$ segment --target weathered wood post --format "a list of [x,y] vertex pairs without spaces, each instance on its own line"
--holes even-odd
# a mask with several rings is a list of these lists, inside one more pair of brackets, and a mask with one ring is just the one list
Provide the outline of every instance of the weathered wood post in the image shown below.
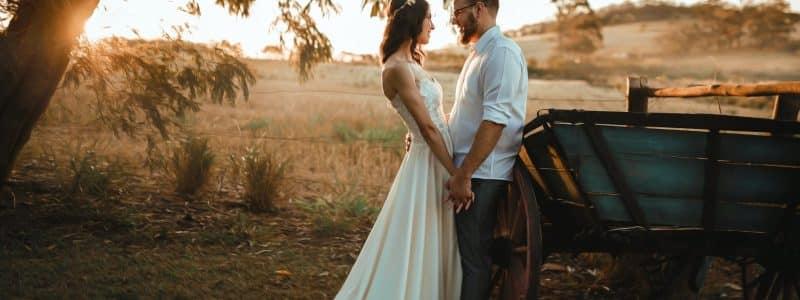
[[798,117],[798,113],[800,110],[800,95],[796,94],[783,94],[776,96],[773,109],[772,118],[776,120],[791,121],[797,121]]
[[628,77],[627,86],[626,103],[628,112],[648,112],[648,95],[646,90],[647,86],[647,78],[632,77]]

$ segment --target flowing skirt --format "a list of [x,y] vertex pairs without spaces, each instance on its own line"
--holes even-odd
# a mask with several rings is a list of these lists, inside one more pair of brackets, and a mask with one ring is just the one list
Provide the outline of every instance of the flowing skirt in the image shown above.
[[446,170],[437,160],[427,144],[415,142],[404,158],[377,219],[360,253],[336,299],[459,299],[461,286],[461,268],[456,235],[453,206],[443,201],[445,193],[444,184],[449,176]]

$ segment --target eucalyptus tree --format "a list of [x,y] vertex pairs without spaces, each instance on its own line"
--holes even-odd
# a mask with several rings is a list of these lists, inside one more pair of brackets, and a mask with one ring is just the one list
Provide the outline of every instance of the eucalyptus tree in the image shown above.
[[[182,40],[179,32],[163,40],[153,41],[111,38],[92,45],[80,40],[84,25],[98,7],[100,0],[0,0],[0,187],[7,182],[17,156],[30,137],[33,128],[48,106],[55,91],[61,83],[71,86],[83,85],[89,87],[95,95],[97,117],[117,132],[134,134],[143,126],[155,127],[166,138],[175,124],[175,118],[189,111],[197,111],[202,101],[234,101],[240,94],[246,99],[255,80],[253,73],[237,54],[236,48],[224,43],[211,46],[193,44]],[[339,12],[333,0],[309,0],[305,1],[279,0],[276,4],[280,13],[273,22],[273,28],[281,34],[281,46],[289,51],[291,60],[302,80],[308,79],[312,74],[313,66],[331,59],[332,46],[326,35],[318,29],[311,13],[315,10],[327,14]],[[215,4],[226,8],[230,14],[248,17],[254,0],[215,0]],[[201,14],[201,6],[194,0],[188,0],[182,10],[195,15]],[[383,5],[376,0],[373,5]]]

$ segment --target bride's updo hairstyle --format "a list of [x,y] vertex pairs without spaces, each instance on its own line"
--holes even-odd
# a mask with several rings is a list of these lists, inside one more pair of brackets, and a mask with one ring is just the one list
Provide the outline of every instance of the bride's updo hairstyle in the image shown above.
[[381,62],[385,63],[389,57],[395,52],[399,50],[399,48],[406,40],[411,39],[412,58],[419,64],[425,55],[417,46],[417,39],[421,32],[423,23],[427,16],[429,4],[426,0],[392,0],[388,8],[387,17],[387,22],[380,48]]

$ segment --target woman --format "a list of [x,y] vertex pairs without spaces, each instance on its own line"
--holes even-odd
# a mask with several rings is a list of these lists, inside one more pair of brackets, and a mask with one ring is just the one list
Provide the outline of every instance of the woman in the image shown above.
[[445,192],[444,183],[456,169],[451,157],[452,146],[442,107],[442,89],[438,82],[422,69],[421,64],[424,55],[419,46],[427,44],[433,28],[428,2],[424,0],[391,0],[388,17],[381,48],[383,92],[402,119],[412,136],[412,144],[402,162],[379,215],[349,275],[336,298],[341,299],[459,299],[461,283],[461,269],[455,230],[453,207],[444,202]]

